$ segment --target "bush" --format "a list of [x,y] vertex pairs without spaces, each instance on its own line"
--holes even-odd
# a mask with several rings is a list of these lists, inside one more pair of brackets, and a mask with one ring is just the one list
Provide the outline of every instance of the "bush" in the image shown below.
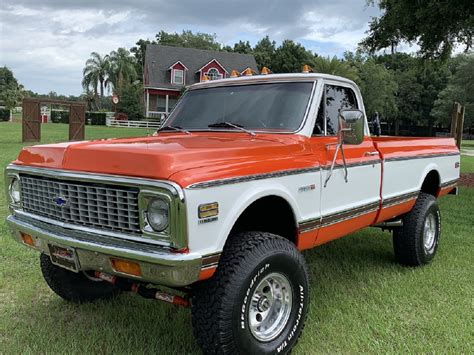
[[10,119],[10,110],[2,108],[0,108],[0,121],[9,121]]
[[51,121],[54,123],[69,123],[69,111],[63,110],[52,110],[51,113]]
[[126,113],[120,112],[116,114],[115,118],[116,120],[120,120],[127,121],[128,119],[128,115]]
[[106,123],[106,113],[104,112],[86,112],[86,124],[91,125],[105,125]]

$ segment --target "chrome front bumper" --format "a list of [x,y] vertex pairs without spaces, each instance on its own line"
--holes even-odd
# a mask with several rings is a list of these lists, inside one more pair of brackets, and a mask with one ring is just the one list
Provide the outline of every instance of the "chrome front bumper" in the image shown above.
[[[13,214],[7,217],[7,222],[12,231],[13,238],[21,244],[30,246],[22,242],[21,232],[31,235],[35,243],[35,247],[30,247],[46,254],[50,254],[48,244],[58,245],[75,249],[80,271],[94,270],[101,271],[119,276],[131,278],[146,282],[167,286],[179,287],[188,285],[198,280],[202,264],[202,256],[190,253],[173,253],[159,246],[90,233],[76,229],[68,229],[32,219],[17,216]],[[118,257],[138,262],[143,276],[139,277],[115,271],[110,261],[110,257]]]

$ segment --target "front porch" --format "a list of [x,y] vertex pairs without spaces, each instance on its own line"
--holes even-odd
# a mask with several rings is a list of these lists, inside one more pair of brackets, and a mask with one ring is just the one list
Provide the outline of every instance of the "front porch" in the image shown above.
[[168,114],[175,106],[180,94],[180,90],[145,88],[145,117],[153,118],[157,118],[164,119]]

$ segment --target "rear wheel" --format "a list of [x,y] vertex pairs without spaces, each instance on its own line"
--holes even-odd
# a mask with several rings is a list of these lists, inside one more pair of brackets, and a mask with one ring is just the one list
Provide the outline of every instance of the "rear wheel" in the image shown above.
[[258,354],[287,353],[296,343],[303,328],[309,301],[307,272],[305,262],[302,256],[292,243],[281,237],[269,233],[255,232],[244,232],[231,237],[223,252],[216,274],[211,279],[198,283],[193,290],[192,309],[193,325],[196,338],[205,354]]
[[403,226],[394,230],[394,234],[393,241],[396,260],[403,265],[413,266],[417,266],[429,263],[434,257],[437,251],[440,237],[440,211],[435,197],[429,194],[424,193],[420,193],[414,208],[402,218]]
[[78,303],[90,302],[102,299],[109,299],[116,296],[121,291],[113,285],[104,281],[95,279],[84,273],[75,273],[54,265],[51,261],[49,256],[42,253],[40,259],[41,270],[44,278],[49,287],[58,295],[64,299],[71,302]]

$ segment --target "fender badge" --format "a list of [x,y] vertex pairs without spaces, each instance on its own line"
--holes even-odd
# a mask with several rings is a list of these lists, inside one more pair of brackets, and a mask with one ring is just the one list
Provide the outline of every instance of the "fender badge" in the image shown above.
[[198,224],[202,224],[211,222],[219,220],[217,216],[214,217],[212,217],[204,219],[200,219],[198,222]]
[[313,190],[315,190],[315,184],[311,184],[311,185],[302,186],[298,188],[298,192],[305,192]]

